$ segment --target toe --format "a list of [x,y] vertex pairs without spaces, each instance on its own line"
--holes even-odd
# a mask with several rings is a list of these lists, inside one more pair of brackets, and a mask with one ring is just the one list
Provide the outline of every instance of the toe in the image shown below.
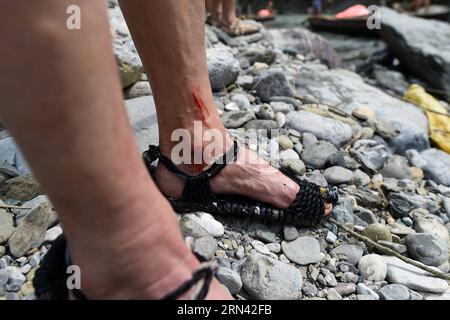
[[325,216],[329,216],[332,212],[333,207],[332,204],[326,203],[325,206]]

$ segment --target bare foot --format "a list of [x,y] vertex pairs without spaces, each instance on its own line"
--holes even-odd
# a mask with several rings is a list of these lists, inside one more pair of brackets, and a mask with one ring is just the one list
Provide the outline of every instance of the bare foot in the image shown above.
[[[252,199],[267,203],[279,208],[288,208],[295,199],[299,189],[299,185],[281,172],[273,167],[254,152],[245,148],[241,147],[238,154],[237,160],[232,164],[227,165],[218,175],[212,178],[210,182],[212,191],[217,194],[225,194],[242,195]],[[162,193],[170,197],[179,198],[183,195],[184,181],[172,173],[162,164],[158,164],[155,175],[155,180]],[[196,165],[191,166],[182,164],[179,168],[188,174],[194,175],[199,173]],[[326,209],[325,214],[328,215],[332,212],[332,204],[326,204]]]

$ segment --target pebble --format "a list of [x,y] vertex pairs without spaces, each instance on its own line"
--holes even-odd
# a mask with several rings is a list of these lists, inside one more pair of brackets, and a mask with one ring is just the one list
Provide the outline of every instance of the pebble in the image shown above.
[[256,251],[262,254],[269,255],[271,253],[269,249],[265,244],[260,241],[256,240],[255,240],[251,242],[252,245]]
[[267,243],[272,243],[277,241],[276,233],[267,226],[263,224],[257,223],[252,223],[247,229],[247,234],[250,236]]
[[229,129],[233,129],[242,127],[243,125],[252,120],[256,118],[253,112],[240,110],[236,110],[234,111],[230,111],[226,112],[221,116],[221,120],[224,126]]
[[239,106],[234,103],[235,102],[231,102],[227,104],[226,104],[224,108],[225,111],[238,111],[240,110]]
[[327,291],[327,299],[330,300],[342,300],[342,296],[333,288],[329,288]]
[[29,264],[26,264],[20,268],[21,273],[23,274],[27,274],[32,268],[33,267]]
[[219,267],[216,276],[219,281],[220,282],[227,287],[231,294],[235,294],[239,292],[243,286],[241,278],[239,274],[235,271],[231,269],[227,268]]
[[270,102],[271,98],[276,96],[293,97],[293,90],[286,76],[282,71],[268,70],[262,73],[259,79],[255,88],[257,97],[260,97],[263,102]]
[[[376,242],[380,240],[392,242],[392,236],[388,228],[385,226],[379,223],[375,223],[370,225],[360,234],[363,236],[367,237]],[[370,249],[370,247],[372,246],[368,245]]]
[[298,238],[299,237],[299,233],[296,227],[291,225],[285,225],[283,228],[283,235],[285,240],[288,241],[292,241]]
[[8,274],[8,279],[6,287],[8,291],[12,291],[16,292],[20,290],[21,285],[26,281],[26,278],[18,268],[13,266],[7,266],[6,270]]
[[246,108],[250,106],[250,102],[248,98],[245,94],[237,93],[231,95],[231,101],[235,103],[238,107],[239,108]]
[[404,254],[407,252],[407,248],[405,245],[397,243],[387,241],[379,240],[378,243],[389,248],[395,251],[400,254]]
[[361,106],[356,108],[352,111],[352,115],[357,118],[361,120],[366,120],[371,119],[375,117],[375,112],[369,107],[365,106]]
[[38,252],[34,253],[29,259],[29,263],[31,266],[32,267],[37,267],[39,265],[40,261],[40,253]]
[[[0,244],[6,243],[13,232],[15,228],[14,227],[14,223],[13,216],[5,210],[0,208]],[[0,205],[4,205],[4,204],[0,199]]]
[[336,147],[332,144],[326,141],[321,141],[315,144],[305,144],[305,134],[302,141],[303,149],[301,154],[301,158],[304,163],[308,166],[318,169],[322,169],[322,168],[326,167],[327,162],[330,157],[337,152]]
[[308,281],[305,281],[303,284],[302,291],[304,295],[309,297],[313,297],[317,295],[318,291],[317,287],[312,283]]
[[370,281],[382,281],[386,278],[387,270],[387,266],[385,262],[382,257],[376,254],[368,254],[370,255],[363,256],[360,260],[358,264],[358,268],[360,272],[360,274]]
[[275,114],[270,105],[268,104],[262,104],[259,111],[257,114],[258,115],[260,119],[267,120],[274,120],[275,118]]
[[448,260],[449,256],[449,251],[446,243],[439,237],[428,234],[420,233],[416,233],[418,234],[408,235],[405,239],[405,243],[408,250],[409,255],[414,259],[419,261],[427,265],[434,266],[439,266]]
[[341,282],[337,284],[334,289],[342,296],[346,296],[352,294],[356,292],[356,287],[355,283],[343,283]]
[[276,113],[275,114],[275,122],[277,123],[278,127],[283,128],[286,123],[286,117],[284,113],[278,112]]
[[450,235],[446,227],[435,220],[423,219],[424,218],[419,218],[414,220],[414,230],[419,233],[424,233],[433,235],[441,238],[446,241],[450,241]]
[[353,178],[353,172],[345,168],[337,166],[333,166],[333,167],[328,168],[324,171],[324,175],[328,182],[328,183],[333,184],[347,184],[351,182]]
[[206,50],[209,78],[210,82],[213,90],[218,90],[222,89],[235,82],[239,76],[240,68],[239,62],[234,57],[231,53],[223,49],[219,48],[210,48]]
[[278,142],[280,147],[282,150],[293,149],[294,145],[290,138],[289,137],[285,135],[280,135],[278,138]]
[[399,284],[390,284],[380,289],[378,293],[380,297],[381,300],[409,300],[410,298],[410,291],[406,286]]
[[279,101],[271,101],[270,104],[275,113],[281,113],[286,114],[290,112],[290,111],[294,111],[294,106],[291,104]]
[[353,172],[353,180],[352,178],[353,183],[357,186],[367,186],[370,182],[370,177],[365,173],[361,170],[358,169]]
[[282,167],[286,167],[293,173],[300,176],[304,174],[306,172],[306,168],[304,163],[303,162],[303,161],[295,159],[291,159],[283,162],[281,164]]
[[193,252],[197,255],[206,260],[210,260],[213,256],[217,249],[217,242],[212,236],[208,235],[195,239],[194,242]]
[[363,254],[363,250],[360,246],[356,245],[346,244],[342,244],[332,250],[332,252],[338,255],[342,255],[344,259],[343,260],[353,265],[357,265],[360,260]]
[[293,266],[278,260],[255,254],[257,255],[250,255],[246,260],[240,272],[244,288],[251,298],[259,300],[296,300],[301,296],[302,282],[302,276],[300,271]]
[[44,242],[52,242],[58,238],[63,232],[62,228],[58,226],[56,226],[47,230],[44,238]]
[[284,255],[291,261],[296,263],[300,265],[306,265],[315,263],[319,262],[321,258],[321,254],[320,245],[318,241],[314,238],[309,236],[303,236],[305,237],[300,237],[293,241],[289,242],[283,241],[281,245]]
[[328,230],[326,237],[326,241],[330,243],[334,243],[337,239],[337,237],[333,232],[329,231]]
[[271,252],[277,254],[281,252],[281,245],[278,243],[270,243],[266,244],[266,245],[270,251]]
[[0,269],[0,287],[2,287],[7,284],[9,278],[9,274],[6,268],[2,268],[4,269]]
[[196,222],[208,232],[211,236],[216,237],[221,237],[224,233],[224,226],[211,215],[211,214],[203,212],[201,212],[196,215],[192,215],[192,219]]

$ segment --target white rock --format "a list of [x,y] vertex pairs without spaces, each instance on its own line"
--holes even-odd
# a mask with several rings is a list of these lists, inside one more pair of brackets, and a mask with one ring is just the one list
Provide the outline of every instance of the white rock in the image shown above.
[[360,260],[358,264],[358,268],[360,272],[367,280],[372,281],[383,281],[386,277],[387,271],[387,267],[386,263],[380,255],[374,254],[368,254],[370,255],[363,256]]
[[196,214],[198,215],[191,215],[190,217],[208,232],[211,236],[216,237],[221,237],[224,233],[224,227],[221,223],[216,220],[215,220],[213,216],[207,213],[203,212],[200,212]]
[[255,240],[251,242],[252,246],[254,247],[257,252],[267,255],[271,255],[269,254],[271,253],[269,249],[265,244],[260,241],[256,240]]
[[360,295],[369,295],[376,299],[374,300],[379,300],[379,297],[377,293],[368,287],[364,284],[362,283],[358,283],[357,286],[357,293]]
[[55,227],[48,229],[45,235],[44,242],[53,242],[57,237],[63,233],[62,227],[56,226]]

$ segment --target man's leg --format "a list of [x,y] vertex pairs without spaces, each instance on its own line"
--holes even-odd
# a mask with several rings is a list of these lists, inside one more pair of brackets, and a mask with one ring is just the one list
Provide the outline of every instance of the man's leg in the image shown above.
[[[225,138],[225,148],[230,148],[232,143],[218,115],[211,90],[208,74],[205,52],[203,16],[204,4],[203,0],[123,0],[120,3],[135,43],[151,80],[157,111],[160,136],[160,146],[163,154],[170,157],[173,147],[179,142],[171,141],[171,135],[174,130],[181,128],[189,130],[196,141],[196,148],[204,149],[209,145],[209,141],[204,141],[201,136],[194,135],[194,121],[201,121],[204,130],[217,129]],[[298,185],[247,149],[242,149],[237,164],[226,166],[211,182],[212,190],[217,193],[239,194],[270,203],[278,207],[287,208],[295,198],[299,189]],[[156,180],[161,190],[168,196],[181,197],[184,182],[180,180],[162,166],[158,166]],[[181,165],[181,169],[190,174],[199,174],[199,165]],[[161,15],[172,19],[160,19]]]
[[227,26],[230,27],[234,24],[237,18],[236,15],[236,1],[234,0],[221,0],[223,9],[222,19],[222,23]]
[[[0,117],[22,149],[32,168],[57,210],[69,242],[73,261],[80,266],[82,291],[90,298],[159,298],[173,290],[190,277],[198,262],[187,249],[178,229],[175,215],[150,178],[138,153],[122,102],[121,88],[112,51],[105,2],[88,0],[42,0],[38,1],[17,0],[0,2],[0,40],[5,44],[0,51]],[[66,8],[72,4],[80,5],[82,15],[81,30],[66,30]],[[218,298],[227,297],[215,281],[209,297]],[[175,17],[167,17],[160,20],[171,20]]]
[[222,6],[221,1],[223,0],[206,0],[206,8],[207,12],[211,14],[211,18],[213,22],[217,23],[221,23],[222,21]]

